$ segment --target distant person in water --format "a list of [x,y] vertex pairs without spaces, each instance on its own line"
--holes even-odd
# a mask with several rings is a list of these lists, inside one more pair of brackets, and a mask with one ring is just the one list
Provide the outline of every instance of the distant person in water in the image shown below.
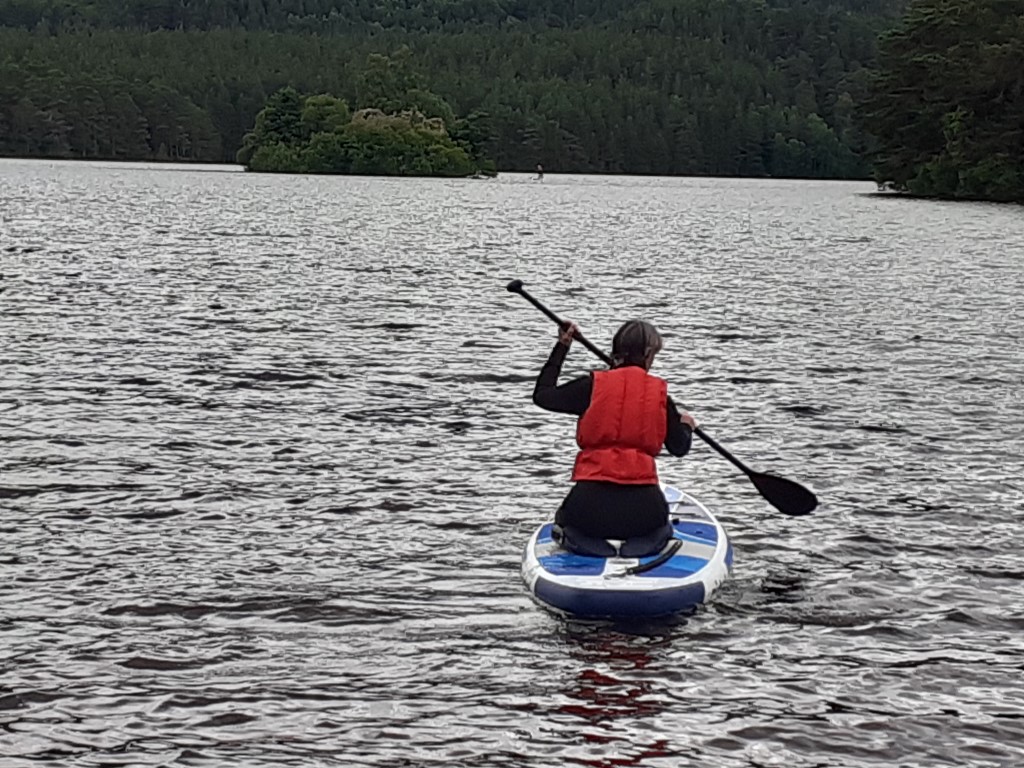
[[533,395],[533,403],[546,410],[579,416],[576,439],[579,447],[572,476],[575,483],[555,515],[556,536],[567,548],[586,555],[611,556],[617,552],[607,540],[624,540],[618,551],[622,556],[637,557],[659,551],[673,535],[667,505],[660,487],[655,459],[663,445],[671,455],[682,456],[689,452],[696,423],[692,415],[679,411],[667,392],[667,382],[648,373],[656,355],[662,348],[662,338],[652,324],[635,319],[622,325],[612,340],[612,369],[594,372],[559,386],[558,377],[578,326],[570,322],[560,330],[558,341],[538,376]]
[[542,180],[544,176],[543,167],[539,162],[536,166],[536,171],[537,173],[536,180]]

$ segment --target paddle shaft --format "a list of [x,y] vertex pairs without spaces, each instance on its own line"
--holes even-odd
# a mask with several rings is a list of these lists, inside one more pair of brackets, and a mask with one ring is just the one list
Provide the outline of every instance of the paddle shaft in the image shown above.
[[[514,281],[507,286],[510,292],[518,293],[557,324],[561,327],[567,326],[567,322],[563,320],[538,300],[527,292],[522,286],[521,281]],[[574,339],[583,345],[607,364],[612,365],[612,358],[583,336],[578,330],[574,334]]]
[[[797,516],[808,514],[816,508],[818,503],[816,496],[808,489],[793,481],[770,474],[753,471],[708,435],[700,428],[695,428],[695,434],[718,453],[743,472],[763,497],[777,509],[785,514]],[[508,284],[507,291],[521,295],[562,328],[568,324],[525,290],[521,280],[514,280]],[[612,365],[612,359],[600,349],[582,336],[577,330],[572,336],[607,364]]]
[[[548,317],[561,327],[567,326],[567,322],[560,318],[552,311],[523,288],[521,280],[511,281],[507,288],[509,292],[518,293]],[[750,477],[754,473],[727,450],[719,444],[699,427],[693,431],[697,436],[717,452]],[[577,330],[574,334],[574,338],[607,364],[612,365],[612,358],[587,339]]]

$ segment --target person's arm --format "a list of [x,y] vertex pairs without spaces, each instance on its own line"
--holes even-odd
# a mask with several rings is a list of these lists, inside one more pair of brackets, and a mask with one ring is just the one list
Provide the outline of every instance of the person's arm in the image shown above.
[[670,454],[679,457],[686,455],[690,450],[692,443],[693,427],[690,422],[694,421],[688,413],[684,416],[680,414],[673,400],[669,397],[667,401],[667,432],[665,442],[665,447]]
[[569,347],[567,342],[571,343],[571,333],[567,335],[563,333],[540,372],[536,382],[532,401],[543,409],[555,412],[582,415],[589,406],[592,392],[592,379],[589,375],[575,379],[561,386],[556,385]]

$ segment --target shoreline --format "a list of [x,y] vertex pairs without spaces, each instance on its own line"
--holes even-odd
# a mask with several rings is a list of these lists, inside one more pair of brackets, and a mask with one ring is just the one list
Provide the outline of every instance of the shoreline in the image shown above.
[[[437,179],[478,181],[493,180],[507,175],[536,177],[536,170],[498,169],[496,176],[482,178],[471,176],[462,177],[362,174],[323,174],[249,171],[241,164],[225,162],[192,160],[180,160],[87,158],[10,155],[0,155],[0,162],[91,164],[106,164],[131,170],[133,165],[138,170],[164,170],[239,173],[257,176],[336,178],[367,178],[407,180],[412,179]],[[544,177],[593,177],[626,178],[709,179],[756,181],[791,181],[857,183],[874,183],[871,179],[852,177],[843,178],[807,176],[761,176],[694,174],[659,174],[655,173],[575,171],[552,171],[545,168]]]

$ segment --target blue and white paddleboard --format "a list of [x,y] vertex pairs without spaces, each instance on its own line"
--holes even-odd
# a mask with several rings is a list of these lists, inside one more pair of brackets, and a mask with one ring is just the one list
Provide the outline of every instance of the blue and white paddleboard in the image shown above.
[[727,578],[733,562],[733,550],[724,529],[706,507],[693,497],[670,486],[662,485],[674,527],[674,540],[660,553],[641,558],[607,558],[583,556],[566,551],[552,537],[552,523],[544,523],[529,539],[523,555],[522,575],[533,596],[547,607],[575,616],[593,618],[658,617],[688,611],[705,602]]

